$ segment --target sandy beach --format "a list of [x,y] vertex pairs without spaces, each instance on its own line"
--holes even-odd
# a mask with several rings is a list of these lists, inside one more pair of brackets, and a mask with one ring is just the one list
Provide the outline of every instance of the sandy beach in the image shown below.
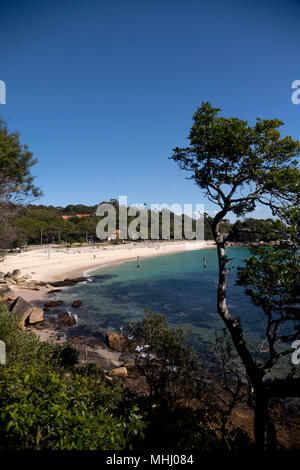
[[0,270],[4,272],[11,272],[15,269],[20,269],[22,276],[26,275],[30,275],[32,279],[39,281],[48,282],[65,279],[67,277],[78,276],[102,266],[133,260],[139,256],[141,260],[145,258],[170,254],[185,251],[202,249],[215,246],[212,241],[173,241],[169,242],[148,242],[130,243],[122,245],[100,246],[61,248],[57,246],[43,247],[32,249],[15,254],[8,254],[0,265]]

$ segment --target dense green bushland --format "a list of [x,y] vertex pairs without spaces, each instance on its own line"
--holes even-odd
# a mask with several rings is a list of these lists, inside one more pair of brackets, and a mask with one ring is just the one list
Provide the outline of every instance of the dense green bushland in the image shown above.
[[[33,205],[23,206],[15,206],[14,215],[11,222],[14,228],[13,235],[10,239],[10,246],[14,247],[26,244],[54,243],[82,243],[88,241],[99,241],[96,237],[96,226],[100,219],[95,213],[97,206],[71,205],[64,207],[59,207],[39,205]],[[228,221],[224,221],[221,227],[222,233],[230,233],[230,240],[240,242],[271,241],[278,239],[282,227],[282,223],[269,219],[268,220],[248,218],[250,219],[239,220],[233,224]],[[206,240],[213,239],[213,235],[211,227],[211,218],[207,216],[204,223],[204,237]],[[174,214],[170,215],[170,237],[173,238],[174,234]],[[149,238],[151,233],[150,227],[151,213],[150,209],[148,210],[149,232]],[[113,200],[116,208],[117,218],[117,229],[118,227],[118,211],[119,209],[117,201]],[[90,217],[78,218],[74,214],[90,214]],[[160,234],[161,236],[162,215],[160,213]],[[71,216],[69,219],[65,220],[60,216],[65,215]],[[129,223],[134,217],[128,216]]]
[[135,360],[136,365],[142,372],[145,378],[149,388],[149,397],[156,402],[164,400],[170,404],[179,403],[193,397],[197,392],[197,377],[199,374],[199,361],[193,349],[186,344],[187,334],[182,328],[170,328],[165,317],[159,314],[154,313],[146,308],[144,317],[142,321],[134,324],[131,330],[131,336],[135,338],[139,345],[139,350]]
[[[65,207],[60,207],[37,205],[29,205],[25,207],[19,206],[19,207],[13,222],[17,235],[14,242],[14,246],[28,243],[32,244],[47,243],[58,243],[62,242],[69,243],[81,243],[87,241],[99,241],[96,237],[96,229],[97,223],[102,219],[96,213],[97,205],[87,206],[79,204],[80,205],[69,205]],[[119,208],[118,201],[111,199],[110,202],[114,205],[116,212],[116,228],[119,228],[118,221]],[[174,238],[174,215],[171,211],[170,216],[170,238]],[[148,217],[148,233],[149,239],[151,234],[151,210],[145,207]],[[162,213],[159,213],[160,237],[162,232]],[[89,214],[89,217],[78,218],[75,214]],[[135,219],[135,216],[128,215],[128,223]],[[71,217],[67,219],[62,218],[63,215]]]
[[66,450],[77,449],[125,449],[134,435],[140,432],[143,426],[139,422],[141,418],[136,407],[126,408],[126,403],[122,402],[122,392],[116,388],[109,387],[104,383],[102,378],[92,375],[82,375],[78,372],[73,372],[70,376],[62,375],[61,372],[50,366],[39,367],[32,365],[25,370],[22,366],[9,366],[2,372],[0,381],[1,395],[1,432],[0,449],[62,449]]
[[[18,320],[0,303],[0,338],[6,343],[7,357],[6,365],[0,366],[0,450],[46,449],[50,450],[93,449],[108,450],[166,448],[175,448],[189,450],[203,450],[225,449],[218,423],[218,404],[206,399],[208,392],[197,375],[196,359],[192,350],[184,344],[185,337],[183,331],[170,329],[162,316],[147,311],[144,321],[136,325],[135,330],[144,344],[148,343],[148,356],[138,357],[136,363],[146,379],[149,389],[136,394],[114,382],[108,381],[101,369],[91,363],[84,367],[78,367],[76,351],[69,346],[62,347],[49,343],[42,342],[32,333],[21,329]],[[232,440],[230,449],[236,444]]]
[[4,307],[0,307],[0,338],[5,341],[7,349],[7,366],[0,366],[0,449],[109,449],[119,449],[130,448],[134,439],[141,434],[145,425],[135,403],[127,399],[119,387],[109,384],[105,379],[101,370],[95,367],[89,367],[84,369],[72,367],[72,363],[66,363],[66,348],[59,348],[48,343],[41,343],[32,333],[21,331],[17,321]]

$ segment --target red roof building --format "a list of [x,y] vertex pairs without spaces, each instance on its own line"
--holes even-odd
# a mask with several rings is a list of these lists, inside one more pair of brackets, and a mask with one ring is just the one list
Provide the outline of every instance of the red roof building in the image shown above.
[[74,217],[81,219],[79,218],[89,217],[92,215],[90,214],[75,214],[73,215],[61,215],[61,217],[63,220],[67,220],[71,218],[75,218]]

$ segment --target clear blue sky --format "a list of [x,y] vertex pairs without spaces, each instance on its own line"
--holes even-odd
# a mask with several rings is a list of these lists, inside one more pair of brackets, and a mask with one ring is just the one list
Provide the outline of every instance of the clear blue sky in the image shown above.
[[[286,123],[283,132],[300,139],[300,105],[291,104],[291,82],[300,78],[300,0],[210,0],[46,0],[0,0],[0,31],[1,51],[0,78],[7,84],[7,105],[0,105],[0,114],[8,121],[10,129],[20,131],[23,142],[28,144],[39,162],[33,169],[37,183],[46,195],[39,201],[44,204],[63,205],[70,203],[94,204],[119,195],[127,195],[129,203],[202,203],[204,199],[200,192],[168,158],[174,146],[184,146],[196,107],[204,100],[222,108],[225,116],[233,115],[253,123],[256,117],[278,117]],[[265,215],[264,209],[254,215]]]

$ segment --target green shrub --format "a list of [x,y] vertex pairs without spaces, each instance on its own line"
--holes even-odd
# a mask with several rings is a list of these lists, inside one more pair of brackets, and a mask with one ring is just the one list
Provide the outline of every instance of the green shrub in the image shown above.
[[41,342],[35,334],[31,332],[26,332],[21,328],[19,319],[12,313],[8,311],[5,305],[0,304],[0,339],[5,342],[6,346],[7,360],[7,366],[20,363],[25,367],[28,365],[36,363],[49,363],[53,360],[56,353],[56,349],[54,345],[48,342]]
[[6,306],[0,305],[0,337],[6,344],[7,364],[0,367],[0,450],[37,449],[59,449],[63,450],[82,449],[120,450],[131,447],[134,439],[142,434],[144,425],[135,402],[126,400],[121,389],[106,382],[102,371],[96,365],[85,368],[70,368],[77,362],[78,352],[69,346],[62,347],[41,341],[33,333],[22,330],[13,314],[7,311]]
[[132,336],[138,341],[140,350],[136,357],[135,363],[145,377],[149,387],[149,394],[155,401],[165,399],[176,401],[180,401],[187,398],[187,396],[194,393],[196,389],[196,378],[199,372],[197,358],[193,349],[186,344],[186,333],[181,329],[176,329],[170,328],[165,317],[162,315],[154,313],[146,309],[144,318],[141,323],[132,324]]
[[[0,367],[0,450],[121,450],[159,448],[177,448],[183,450],[205,450],[220,449],[220,443],[208,424],[204,406],[191,407],[191,401],[199,391],[199,386],[195,388],[195,378],[198,372],[194,353],[185,343],[185,335],[181,329],[170,329],[164,317],[147,312],[144,321],[134,327],[135,332],[146,353],[138,356],[137,363],[148,381],[150,396],[138,396],[107,381],[104,373],[97,365],[89,364],[85,367],[75,366],[78,358],[78,352],[68,345],[63,347],[40,341],[34,334],[21,329],[16,318],[5,307],[0,305],[0,338],[6,342],[7,352],[7,364]],[[210,406],[209,414],[213,413]]]
[[7,367],[2,367],[0,378],[0,414],[1,420],[0,449],[26,449],[93,450],[97,449],[106,450],[120,450],[130,446],[130,441],[142,431],[143,425],[136,406],[129,407],[123,415],[119,415],[119,406],[122,399],[122,393],[118,388],[109,386],[101,380],[75,373],[62,375],[50,366],[39,367],[33,366],[26,371],[21,367],[17,366]]
[[74,366],[78,363],[79,353],[78,351],[67,344],[68,345],[60,346],[56,347],[56,354],[54,354],[54,356],[57,361],[59,365],[65,368]]

